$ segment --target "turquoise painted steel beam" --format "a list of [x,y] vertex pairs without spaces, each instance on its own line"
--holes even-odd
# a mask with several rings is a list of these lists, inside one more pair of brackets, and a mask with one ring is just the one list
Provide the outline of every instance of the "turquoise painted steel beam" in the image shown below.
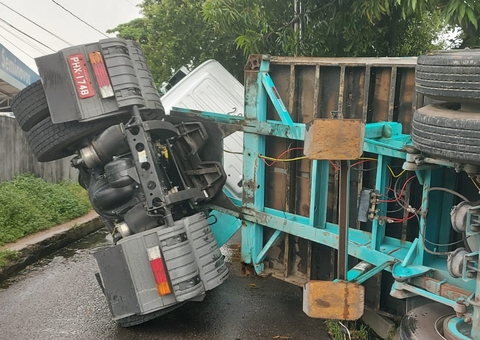
[[366,281],[379,273],[389,267],[394,263],[392,262],[386,262],[382,264],[371,269],[365,273],[356,278],[351,281],[359,284],[363,284]]
[[[247,114],[243,117],[207,112],[203,112],[180,108],[174,108],[173,111],[190,116],[194,115],[200,118],[223,124],[232,124],[238,126],[242,132],[266,136],[273,136],[303,141],[305,138],[305,124],[297,123],[290,125],[279,121],[269,120],[260,121],[248,116]],[[383,123],[372,123],[366,125],[366,136],[364,146],[364,152],[369,152],[396,158],[405,159],[406,154],[403,150],[404,146],[411,144],[409,135],[395,135],[401,130],[401,124],[389,122]],[[369,137],[381,137],[378,131],[385,126],[391,126],[393,133],[391,138],[381,138],[377,140]]]
[[[265,164],[259,156],[265,154],[265,136],[245,131],[243,141],[244,141],[243,164],[243,186],[242,207],[259,211],[263,211],[264,205],[265,177]],[[267,95],[259,73],[251,72],[253,73],[246,73],[245,80],[245,121],[254,121],[265,122],[267,115]],[[254,263],[263,247],[263,226],[253,221],[245,221],[245,227],[242,228],[242,243],[241,254],[244,262],[253,264],[256,272],[260,274],[263,270],[263,263]]]
[[427,223],[426,212],[428,212],[429,204],[429,190],[431,186],[432,170],[424,170],[423,175],[422,204],[421,207],[419,229],[419,235],[418,237],[420,241],[418,244],[417,256],[414,260],[414,264],[420,265],[424,265],[426,256],[428,253],[424,250],[423,241],[425,237],[427,230]]
[[[314,228],[297,221],[294,221],[264,213],[243,209],[242,216],[243,220],[251,221],[296,236],[322,244],[326,245],[332,248],[336,248],[338,244],[338,226],[333,224],[328,223],[325,229]],[[349,229],[349,255],[353,256],[377,266],[389,261],[398,261],[399,259],[392,254],[388,254],[392,247],[379,247],[386,249],[384,252],[370,248],[371,241],[369,233],[354,229]],[[403,252],[404,254],[408,250],[409,244],[405,244],[406,248]]]
[[[386,171],[388,162],[388,158],[379,154],[377,162],[377,168],[375,189],[382,193],[386,193],[387,186],[386,183],[387,173]],[[375,219],[372,223],[372,246],[375,250],[379,250],[380,246],[383,242],[385,235],[385,224],[381,224],[379,220]],[[378,204],[378,209],[380,210],[380,214],[384,214],[386,217],[386,209],[387,205],[384,201]]]
[[[377,122],[375,123],[370,123],[366,124],[365,131],[365,138],[370,139],[376,139],[384,137],[385,138],[389,138],[393,136],[397,136],[402,134],[402,124],[395,122]],[[390,129],[385,129],[387,125]]]
[[407,283],[401,282],[395,282],[392,286],[392,291],[394,290],[407,291],[426,298],[435,301],[439,302],[450,307],[454,308],[458,307],[456,302],[452,300],[438,295],[430,292],[426,290],[413,286]]
[[242,224],[242,221],[234,216],[221,212],[217,210],[212,210],[211,215],[215,216],[217,221],[216,223],[210,225],[213,234],[216,240],[219,247],[222,247],[240,228]]
[[283,233],[279,230],[276,230],[274,233],[267,242],[260,253],[259,253],[255,262],[257,263],[261,263],[265,258],[266,255],[268,251],[275,243],[280,237]]
[[272,103],[276,110],[278,115],[283,123],[289,125],[293,125],[293,121],[284,104],[269,74],[265,72],[260,71],[260,75],[262,78],[262,83]]
[[417,254],[419,240],[417,237],[413,242],[407,254],[403,260],[401,264],[402,267],[406,267],[413,263],[414,260]]
[[[402,151],[397,150],[396,148],[392,148],[389,144],[383,142],[379,142],[371,139],[365,139],[364,148],[363,152],[368,152],[391,157],[395,158],[404,159],[406,158],[406,153]],[[406,145],[408,144],[403,144]]]
[[316,160],[312,161],[311,188],[309,220],[309,225],[318,228],[326,228],[327,208],[329,177],[330,165],[328,161],[321,161]]

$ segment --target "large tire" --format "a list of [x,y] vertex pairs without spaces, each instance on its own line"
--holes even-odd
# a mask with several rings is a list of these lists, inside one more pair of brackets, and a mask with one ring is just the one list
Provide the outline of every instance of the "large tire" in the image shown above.
[[464,112],[459,110],[459,104],[442,103],[430,105],[420,108],[414,113],[412,125],[412,131],[411,135],[413,144],[417,149],[429,155],[440,158],[465,163],[469,163],[480,164],[480,113]]
[[433,99],[458,102],[480,102],[480,50],[471,49],[459,50],[435,51],[419,57],[417,60],[416,73],[416,91]]
[[[400,340],[444,340],[443,336],[439,335],[437,331],[442,331],[443,327],[443,318],[447,317],[450,315],[454,314],[454,310],[450,307],[437,303],[430,303],[411,310],[402,319],[399,331]],[[437,329],[438,326],[442,329]]]
[[40,80],[38,80],[25,88],[16,95],[13,99],[11,105],[12,110],[20,127],[25,131],[29,131],[34,126],[41,121],[49,116],[50,114],[43,86]]
[[35,126],[36,127],[27,133],[27,140],[35,156],[39,162],[46,162],[55,160],[66,157],[71,155],[88,144],[86,140],[94,136],[98,133],[113,125],[118,124],[122,122],[118,116],[116,116],[83,123],[74,121],[63,123],[54,124],[49,117],[43,120]]

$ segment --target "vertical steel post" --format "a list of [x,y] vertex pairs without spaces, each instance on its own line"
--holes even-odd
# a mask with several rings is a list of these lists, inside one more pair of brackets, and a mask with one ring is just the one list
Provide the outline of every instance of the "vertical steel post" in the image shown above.
[[339,213],[338,226],[339,230],[338,235],[338,250],[337,273],[338,280],[346,280],[348,267],[348,243],[349,221],[349,204],[350,182],[350,165],[349,161],[343,160],[340,163],[339,199],[339,207],[338,209]]
[[[473,306],[474,310],[472,320],[471,338],[474,339],[480,339],[480,276],[478,272],[477,273],[476,282],[475,301],[475,305]],[[477,260],[478,262],[478,258],[477,256]]]
[[426,229],[427,227],[427,216],[429,205],[429,190],[431,186],[432,170],[425,170],[422,176],[423,187],[422,196],[422,202],[420,216],[419,234],[419,238],[418,247],[419,247],[417,255],[413,263],[419,265],[423,265],[425,261],[425,257],[429,254],[424,250],[423,240],[427,233]]
[[328,161],[312,160],[311,190],[310,205],[309,218],[310,226],[317,228],[326,228],[327,206],[328,195],[329,173],[330,165]]
[[[252,133],[244,133],[243,172],[243,189],[242,204],[244,208],[249,208],[259,211],[264,211],[265,173],[265,165],[263,161],[258,155],[265,154],[265,136],[259,135]],[[267,94],[262,83],[262,73],[268,72],[269,64],[268,60],[262,60],[260,66],[260,70],[249,71],[245,72],[245,119],[252,121],[266,121],[267,113]],[[257,273],[263,272],[263,263],[255,263],[257,258],[263,247],[263,227],[255,223],[245,221],[242,230],[242,258],[245,263],[253,264]]]
[[[378,155],[375,189],[381,193],[385,193],[386,189],[386,185],[387,163],[389,158],[382,155]],[[380,246],[384,240],[385,234],[385,225],[379,223],[379,220],[375,219],[372,224],[372,247],[376,250],[380,250]],[[378,205],[378,209],[386,214],[386,203],[381,203]]]

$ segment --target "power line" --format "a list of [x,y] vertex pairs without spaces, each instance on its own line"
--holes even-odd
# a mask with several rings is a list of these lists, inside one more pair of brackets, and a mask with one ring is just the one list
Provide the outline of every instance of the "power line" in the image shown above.
[[22,52],[26,55],[33,59],[35,58],[29,54],[16,45],[11,41],[7,38],[5,37],[1,34],[0,33],[0,37],[3,38],[3,39],[11,44],[16,48]]
[[22,17],[48,33],[57,38],[63,42],[71,46],[73,46],[72,44],[62,38],[38,24],[33,21],[17,11],[13,9],[7,5],[0,1],[0,4],[8,8],[9,9]]
[[137,6],[128,0],[125,0],[125,1],[134,7],[135,7]]
[[0,24],[1,29],[2,28],[9,33],[26,44],[30,47],[41,53],[43,55],[47,54],[48,53],[33,44],[22,36],[6,27]]
[[34,38],[28,34],[22,31],[6,21],[4,19],[0,18],[0,22],[1,21],[5,23],[9,26],[16,30],[17,31],[35,41],[45,47],[49,49],[53,52],[57,52],[51,48],[38,40]]
[[51,1],[54,3],[65,11],[67,12],[76,18],[80,21],[82,22],[96,31],[106,37],[109,38],[109,36],[108,36],[104,33],[99,30],[82,19],[80,18],[69,10],[65,8],[65,7],[58,3],[54,0]]

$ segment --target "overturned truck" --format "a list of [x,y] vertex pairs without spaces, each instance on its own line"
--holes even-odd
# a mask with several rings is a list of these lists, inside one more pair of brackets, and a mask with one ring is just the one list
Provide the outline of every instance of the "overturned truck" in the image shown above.
[[42,79],[22,91],[13,101],[12,108],[37,159],[44,162],[74,155],[70,163],[79,170],[79,183],[88,191],[91,203],[112,235],[115,246],[95,253],[99,269],[98,278],[115,320],[122,326],[129,326],[144,322],[191,300],[202,300],[206,292],[221,284],[228,276],[229,272],[209,225],[210,210],[204,204],[221,196],[226,177],[222,164],[214,160],[217,147],[207,145],[208,135],[202,124],[197,122],[173,124],[164,120],[164,110],[142,51],[136,43],[119,39],[108,39],[96,43],[69,48],[36,60]]
[[[388,316],[403,315],[399,330],[400,339],[480,339],[480,277],[478,273],[479,231],[480,151],[479,106],[480,53],[476,50],[434,52],[418,58],[300,58],[251,55],[245,68],[244,115],[215,113],[198,107],[172,108],[166,116],[140,48],[133,42],[117,39],[107,39],[94,44],[73,47],[36,60],[42,80],[21,92],[11,105],[37,159],[47,161],[73,155],[72,165],[79,169],[79,182],[88,190],[92,204],[114,237],[115,245],[96,254],[100,283],[116,321],[125,326],[137,324],[166,312],[187,301],[201,300],[206,292],[222,283],[229,274],[218,247],[242,225],[242,260],[259,274],[268,274],[304,287],[304,312],[313,317],[352,320],[360,318],[366,309]],[[242,156],[241,199],[224,186],[227,177],[222,166],[223,138],[243,132],[243,150],[226,150]],[[208,221],[210,217],[216,222],[214,231]],[[212,87],[202,95],[212,96]]]

